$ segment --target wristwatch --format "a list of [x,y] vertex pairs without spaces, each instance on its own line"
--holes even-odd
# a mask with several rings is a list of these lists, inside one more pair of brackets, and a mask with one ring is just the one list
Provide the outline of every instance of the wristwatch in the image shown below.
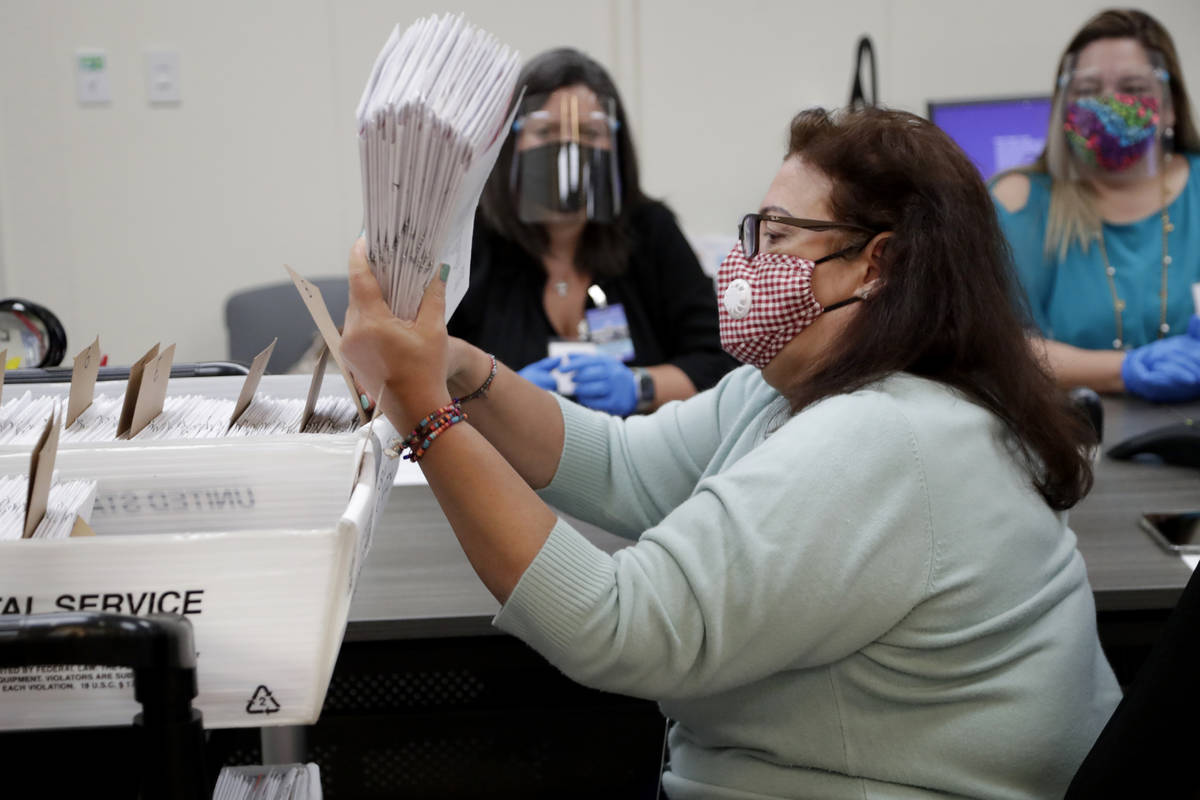
[[644,367],[630,367],[634,375],[637,388],[637,401],[636,412],[644,412],[649,410],[653,407],[655,399],[655,384],[652,376]]

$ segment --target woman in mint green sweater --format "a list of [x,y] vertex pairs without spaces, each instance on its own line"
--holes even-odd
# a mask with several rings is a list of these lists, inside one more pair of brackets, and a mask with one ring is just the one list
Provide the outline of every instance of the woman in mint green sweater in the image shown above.
[[[1060,796],[1120,696],[1098,643],[1092,594],[1065,513],[1091,486],[1087,430],[1033,358],[1009,299],[1016,293],[987,191],[962,153],[937,128],[910,114],[872,109],[833,116],[817,108],[793,119],[789,152],[758,213],[748,215],[718,277],[722,345],[746,364],[706,393],[624,421],[560,401],[444,331],[444,279],[431,281],[416,321],[397,321],[383,303],[359,242],[351,253],[351,303],[342,347],[362,386],[384,386],[380,404],[397,429],[414,433],[394,445],[417,459],[475,570],[503,606],[494,624],[523,639],[575,680],[605,690],[656,699],[673,723],[664,786],[670,798],[1019,798]],[[547,503],[634,540],[612,556],[599,550],[560,519]]]

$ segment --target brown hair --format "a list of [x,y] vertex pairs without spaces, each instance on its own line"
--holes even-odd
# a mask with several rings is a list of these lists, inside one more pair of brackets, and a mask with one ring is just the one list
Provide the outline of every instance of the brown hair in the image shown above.
[[1034,164],[1025,171],[1047,173],[1053,180],[1045,246],[1046,255],[1064,258],[1071,244],[1076,241],[1085,252],[1091,241],[1098,238],[1102,229],[1102,222],[1093,202],[1090,187],[1072,179],[1065,139],[1061,127],[1064,88],[1060,81],[1069,58],[1076,55],[1093,42],[1104,39],[1134,39],[1149,53],[1159,55],[1168,74],[1168,84],[1174,116],[1172,150],[1179,152],[1200,152],[1200,141],[1176,48],[1167,30],[1152,16],[1136,9],[1109,9],[1099,13],[1086,22],[1070,41],[1060,58],[1055,76],[1055,88],[1046,146]]
[[986,188],[974,166],[953,141],[932,123],[906,112],[870,108],[832,113],[817,108],[801,112],[792,120],[788,153],[829,176],[833,185],[828,202],[832,219],[892,233],[883,250],[880,284],[814,373],[786,390],[794,412],[830,395],[853,391],[899,370],[934,380],[956,389],[1003,420],[1031,474],[1034,486],[1054,510],[1072,507],[1091,487],[1093,473],[1085,451],[1096,437],[1034,355],[1024,335],[1020,310],[1028,311],[1012,274],[1010,255]]

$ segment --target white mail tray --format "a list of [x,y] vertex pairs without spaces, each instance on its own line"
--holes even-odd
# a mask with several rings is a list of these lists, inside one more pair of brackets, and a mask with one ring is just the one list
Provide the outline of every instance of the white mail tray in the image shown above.
[[[143,615],[161,612],[181,613],[192,622],[197,653],[198,695],[194,702],[208,728],[311,724],[319,715],[343,636],[355,581],[396,468],[393,460],[381,458],[379,442],[391,430],[381,418],[372,429],[341,435],[356,438],[358,447],[342,448],[345,465],[328,479],[352,487],[341,515],[325,512],[306,515],[301,507],[287,528],[262,528],[266,508],[260,495],[257,523],[213,531],[211,521],[196,520],[198,530],[187,530],[187,514],[163,515],[164,532],[112,533],[62,540],[0,541],[0,614],[91,610]],[[133,696],[130,670],[82,665],[0,669],[0,730],[128,725],[140,708]],[[57,465],[65,473],[88,460],[64,446]],[[203,447],[251,447],[253,439],[204,442]],[[29,456],[0,454],[0,469],[7,459]],[[291,447],[314,447],[297,437]],[[123,455],[113,451],[114,472]],[[106,476],[95,475],[103,493]]]

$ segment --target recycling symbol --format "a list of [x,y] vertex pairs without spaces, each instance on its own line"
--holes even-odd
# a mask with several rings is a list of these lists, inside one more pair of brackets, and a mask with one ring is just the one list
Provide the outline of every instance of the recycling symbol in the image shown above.
[[280,711],[280,706],[273,696],[268,688],[264,685],[259,685],[246,705],[246,712],[252,714],[270,714]]

